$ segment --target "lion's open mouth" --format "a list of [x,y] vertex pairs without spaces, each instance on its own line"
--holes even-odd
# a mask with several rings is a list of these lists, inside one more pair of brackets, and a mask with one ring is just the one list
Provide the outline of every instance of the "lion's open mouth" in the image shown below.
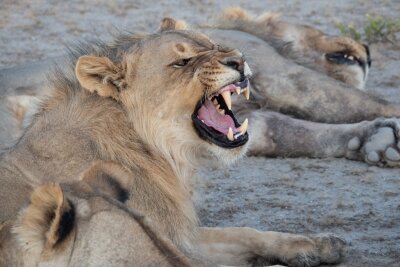
[[244,79],[243,81],[233,83],[225,86],[217,92],[203,98],[199,101],[192,116],[194,126],[201,138],[209,141],[219,146],[226,148],[234,148],[244,145],[248,140],[248,132],[247,134],[248,123],[247,118],[241,125],[236,119],[231,109],[231,97],[232,93],[243,94],[248,100],[250,92],[248,79]]

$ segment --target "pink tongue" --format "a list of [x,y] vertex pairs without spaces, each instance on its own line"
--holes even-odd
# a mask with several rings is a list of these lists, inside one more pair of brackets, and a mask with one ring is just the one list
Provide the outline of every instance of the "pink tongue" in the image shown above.
[[229,128],[232,128],[233,132],[234,133],[239,132],[238,131],[235,126],[233,119],[228,115],[221,115],[217,110],[215,106],[210,100],[206,100],[204,104],[201,107],[198,112],[198,118],[204,122],[208,127],[211,127],[216,130],[226,135],[228,132]]

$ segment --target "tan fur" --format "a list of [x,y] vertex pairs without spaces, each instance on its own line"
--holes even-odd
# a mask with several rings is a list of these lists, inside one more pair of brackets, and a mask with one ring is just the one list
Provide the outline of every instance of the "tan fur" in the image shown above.
[[[61,182],[73,180],[96,159],[117,161],[126,167],[137,179],[130,189],[131,196],[130,205],[151,215],[152,219],[158,223],[160,230],[181,247],[187,247],[194,235],[197,218],[191,201],[188,179],[193,175],[197,161],[197,153],[206,150],[212,151],[225,160],[229,158],[235,158],[244,154],[246,146],[228,151],[218,148],[199,138],[192,126],[191,115],[197,103],[205,93],[211,93],[217,90],[228,81],[232,81],[240,76],[238,72],[220,63],[223,58],[239,55],[235,49],[220,51],[207,37],[188,31],[177,31],[171,30],[140,38],[146,45],[138,46],[136,36],[124,37],[116,41],[115,48],[119,57],[117,62],[103,56],[84,55],[76,61],[76,78],[56,72],[51,83],[53,90],[50,96],[45,99],[38,114],[17,146],[3,155],[2,172],[8,174],[0,176],[3,184],[16,180],[15,177],[23,177],[24,183],[34,185],[48,180]],[[182,57],[200,55],[204,60],[192,77],[186,74],[185,79],[170,79],[182,75],[183,70],[170,67],[166,70],[160,69]],[[192,48],[178,55],[173,48],[179,43]],[[11,219],[10,214],[17,211],[12,209],[0,215],[0,221]],[[10,191],[5,188],[0,193],[3,200],[10,199]],[[127,83],[124,90],[118,86],[122,83]],[[158,62],[160,58],[165,60],[162,65]],[[215,77],[220,77],[214,82],[209,82]],[[128,42],[129,48],[124,48]]]
[[[108,97],[112,97],[118,101],[118,91],[125,89],[126,85],[123,81],[123,77],[120,76],[122,72],[119,66],[114,65],[111,60],[105,57],[100,58],[87,56],[83,56],[78,59],[77,65],[81,67],[76,69],[76,74],[77,78],[81,81],[81,85],[92,93],[95,92],[102,96]],[[91,79],[92,76],[98,76],[102,79]]]
[[[116,196],[120,188],[106,188],[102,186],[104,181],[100,178],[103,173],[107,173],[114,182],[123,185],[127,180],[126,170],[116,163],[110,162],[95,162],[82,176],[80,181],[62,185],[52,184],[43,185],[34,189],[29,206],[21,211],[15,223],[9,223],[0,229],[0,237],[4,235],[4,239],[1,239],[3,245],[0,249],[0,253],[5,261],[0,266],[18,265],[16,255],[22,254],[23,256],[18,266],[36,266],[42,262],[55,266],[67,266],[68,262],[74,266],[87,266],[90,262],[98,266],[106,263],[95,259],[100,255],[93,255],[89,251],[78,251],[71,256],[71,252],[82,243],[90,244],[100,238],[110,236],[109,232],[105,230],[96,234],[96,240],[84,230],[86,224],[96,224],[96,214],[100,212],[111,215],[111,220],[106,219],[112,228],[113,223],[112,216],[119,216],[121,222],[126,224],[127,232],[132,235],[132,244],[139,246],[142,252],[152,253],[152,258],[143,257],[142,259],[136,257],[140,252],[130,251],[124,251],[124,253],[134,254],[131,260],[122,258],[113,258],[113,255],[105,253],[102,257],[109,256],[111,260],[130,262],[136,265],[154,264],[160,266],[204,266],[200,261],[191,259],[186,256],[168,239],[161,234],[150,220],[139,212],[121,203]],[[74,225],[61,240],[56,234],[62,226],[60,218],[71,209],[80,210],[85,209],[86,213],[78,212],[74,221],[69,221]],[[116,241],[122,238],[118,237],[113,244],[113,249],[118,249],[120,253],[128,248],[127,244]],[[82,255],[89,252],[83,260]],[[74,203],[72,207],[67,203]],[[12,224],[12,231],[8,226]],[[109,266],[115,266],[112,262]],[[65,198],[67,193],[69,199]],[[135,234],[135,230],[140,232]]]
[[0,151],[5,148],[10,147],[15,143],[22,134],[24,129],[30,122],[32,118],[32,115],[36,112],[37,108],[38,98],[34,96],[22,94],[23,95],[9,95],[3,98],[0,98],[0,114],[2,114],[0,121]]
[[[232,265],[245,265],[257,255],[262,255],[266,263],[269,258],[278,258],[295,266],[309,265],[313,266],[321,262],[336,262],[339,257],[331,252],[341,253],[342,241],[332,236],[320,236],[310,237],[272,232],[260,232],[250,228],[199,228],[197,237],[192,250],[181,250],[159,231],[157,224],[139,211],[119,201],[116,196],[121,189],[125,190],[129,188],[126,169],[116,163],[98,161],[86,170],[77,181],[61,184],[45,184],[34,189],[29,206],[21,210],[16,221],[5,223],[0,230],[0,242],[1,266],[40,266],[44,263],[48,266],[117,266],[139,266],[215,266],[211,261]],[[62,237],[55,235],[66,224],[59,219],[72,209],[77,215],[67,223],[74,225]],[[119,184],[117,187],[105,188],[101,177],[103,173],[107,173],[110,179]],[[323,254],[318,253],[323,248]]]
[[[76,63],[70,71],[55,71],[50,85],[53,89],[52,94],[45,99],[32,123],[16,146],[2,156],[0,163],[1,183],[12,183],[19,178],[21,185],[17,183],[13,190],[19,191],[21,186],[40,184],[47,181],[63,183],[76,209],[78,217],[73,230],[62,243],[56,234],[55,228],[64,226],[58,220],[62,212],[69,207],[60,188],[55,185],[40,187],[32,197],[33,203],[21,214],[15,227],[16,236],[29,241],[30,226],[39,228],[34,239],[38,241],[31,253],[25,254],[34,262],[49,260],[56,266],[97,265],[106,262],[110,266],[117,266],[119,261],[126,261],[128,265],[153,262],[149,257],[148,249],[161,265],[168,265],[164,254],[154,253],[154,243],[142,226],[121,211],[127,207],[139,211],[150,219],[158,232],[187,255],[194,255],[221,264],[246,264],[249,259],[256,257],[276,258],[295,266],[317,265],[323,262],[331,263],[339,261],[344,243],[332,235],[325,242],[317,242],[315,238],[278,233],[265,233],[246,228],[228,229],[215,229],[224,237],[223,241],[209,235],[207,229],[197,227],[197,218],[190,197],[189,180],[202,160],[197,156],[208,151],[213,153],[220,162],[231,162],[246,152],[247,145],[233,149],[225,149],[200,139],[193,127],[191,117],[196,105],[201,98],[216,92],[223,86],[238,80],[241,74],[234,68],[227,65],[228,59],[243,60],[242,55],[238,50],[217,45],[202,34],[185,30],[179,30],[180,24],[168,19],[163,21],[160,32],[155,34],[122,36],[111,46],[79,49],[85,51],[73,55],[72,60]],[[18,211],[13,207],[0,213],[0,220],[14,220]],[[99,161],[115,161],[122,166],[117,175],[112,164],[99,169]],[[110,208],[108,198],[115,198],[125,203],[107,213]],[[0,188],[0,198],[8,202],[11,192]],[[176,64],[182,59],[194,58],[187,67]],[[205,247],[214,247],[219,243],[222,257],[216,251],[200,249]],[[109,175],[122,177],[118,184],[110,182]],[[114,250],[103,250],[109,246],[96,240],[109,240]],[[335,244],[325,254],[319,252],[329,244]],[[54,211],[53,220],[49,220],[44,211]],[[301,256],[297,253],[299,238],[304,245],[301,249]],[[63,249],[56,250],[53,245],[60,241]],[[124,185],[128,198],[120,197]],[[239,242],[237,234],[249,242]],[[233,249],[230,244],[237,242],[237,246]],[[43,203],[37,206],[36,200]]]
[[24,252],[23,256],[26,266],[33,266],[35,259],[42,255],[46,258],[46,254],[50,254],[52,249],[53,251],[59,239],[58,232],[60,220],[63,213],[72,208],[67,202],[61,189],[58,185],[51,184],[49,185],[40,187],[32,193],[29,207],[24,210],[19,218],[18,218],[13,231],[16,235],[20,246]]
[[99,190],[105,194],[115,199],[118,199],[117,191],[115,190],[115,186],[110,185],[109,177],[118,177],[118,183],[124,188],[130,188],[134,180],[133,174],[129,172],[129,170],[123,168],[119,165],[113,162],[108,162],[98,161],[93,163],[91,167],[82,174],[80,179],[83,180],[90,185],[95,189]]
[[173,30],[185,30],[187,29],[187,25],[185,21],[172,19],[167,17],[162,20],[160,27],[160,32],[164,31]]
[[[267,12],[259,16],[250,15],[247,11],[239,7],[234,7],[224,10],[216,24],[217,28],[242,30],[255,35],[266,41],[279,51],[282,56],[289,58],[300,64],[304,65],[318,71],[321,71],[334,78],[342,81],[360,89],[363,89],[367,78],[369,66],[368,65],[369,56],[366,49],[363,45],[348,37],[335,37],[327,35],[319,30],[308,26],[296,24],[292,24],[282,21],[279,14]],[[358,63],[350,66],[345,64],[338,65],[327,60],[324,56],[329,53],[340,52],[345,52],[348,56],[352,56],[360,60],[365,63],[365,67],[358,66]]]

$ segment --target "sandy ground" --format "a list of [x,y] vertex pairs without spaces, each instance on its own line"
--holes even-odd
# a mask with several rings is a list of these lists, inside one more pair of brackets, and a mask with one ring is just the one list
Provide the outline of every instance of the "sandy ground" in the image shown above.
[[[259,229],[303,233],[331,232],[340,235],[351,242],[346,261],[338,266],[400,266],[400,171],[396,169],[381,169],[361,163],[338,159],[268,159],[251,157],[241,160],[234,166],[221,170],[210,164],[202,170],[196,197],[203,224],[210,226],[251,226]],[[325,1],[282,1],[262,0],[244,1],[182,0],[160,1],[151,0],[129,1],[87,0],[53,1],[35,0],[0,0],[0,69],[63,54],[65,44],[84,38],[89,39],[94,36],[109,39],[109,32],[114,28],[133,30],[155,30],[162,16],[170,16],[186,20],[191,23],[206,22],[221,8],[232,5],[239,5],[257,13],[263,10],[282,12],[286,20],[310,24],[332,34],[339,34],[334,25],[336,21],[351,22],[360,27],[366,23],[366,14],[379,15],[397,19],[400,15],[400,4],[399,0],[349,1],[345,0]],[[367,87],[371,88],[370,92],[400,103],[400,51],[392,45],[380,44],[372,46],[373,67]]]

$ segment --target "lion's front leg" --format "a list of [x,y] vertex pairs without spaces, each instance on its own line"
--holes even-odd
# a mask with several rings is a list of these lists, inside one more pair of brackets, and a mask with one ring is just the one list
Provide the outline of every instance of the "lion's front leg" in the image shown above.
[[333,235],[318,235],[311,237],[300,235],[267,231],[263,232],[250,228],[244,227],[218,228],[206,228],[204,227],[199,229],[199,235],[196,245],[196,249],[205,257],[219,264],[235,266],[251,265],[252,263],[261,261],[272,263],[277,262],[293,266],[317,266],[322,263],[336,263],[341,260],[345,246],[345,242],[341,239]]
[[372,165],[396,167],[400,167],[400,146],[398,145],[400,134],[400,120],[395,118],[389,119],[382,118],[371,121],[364,121],[359,123],[345,124],[329,124],[312,122],[295,119],[278,113],[265,111],[256,111],[248,115],[250,118],[250,132],[252,137],[249,151],[250,155],[268,156],[325,158],[330,157],[341,157],[355,160],[364,161]]

